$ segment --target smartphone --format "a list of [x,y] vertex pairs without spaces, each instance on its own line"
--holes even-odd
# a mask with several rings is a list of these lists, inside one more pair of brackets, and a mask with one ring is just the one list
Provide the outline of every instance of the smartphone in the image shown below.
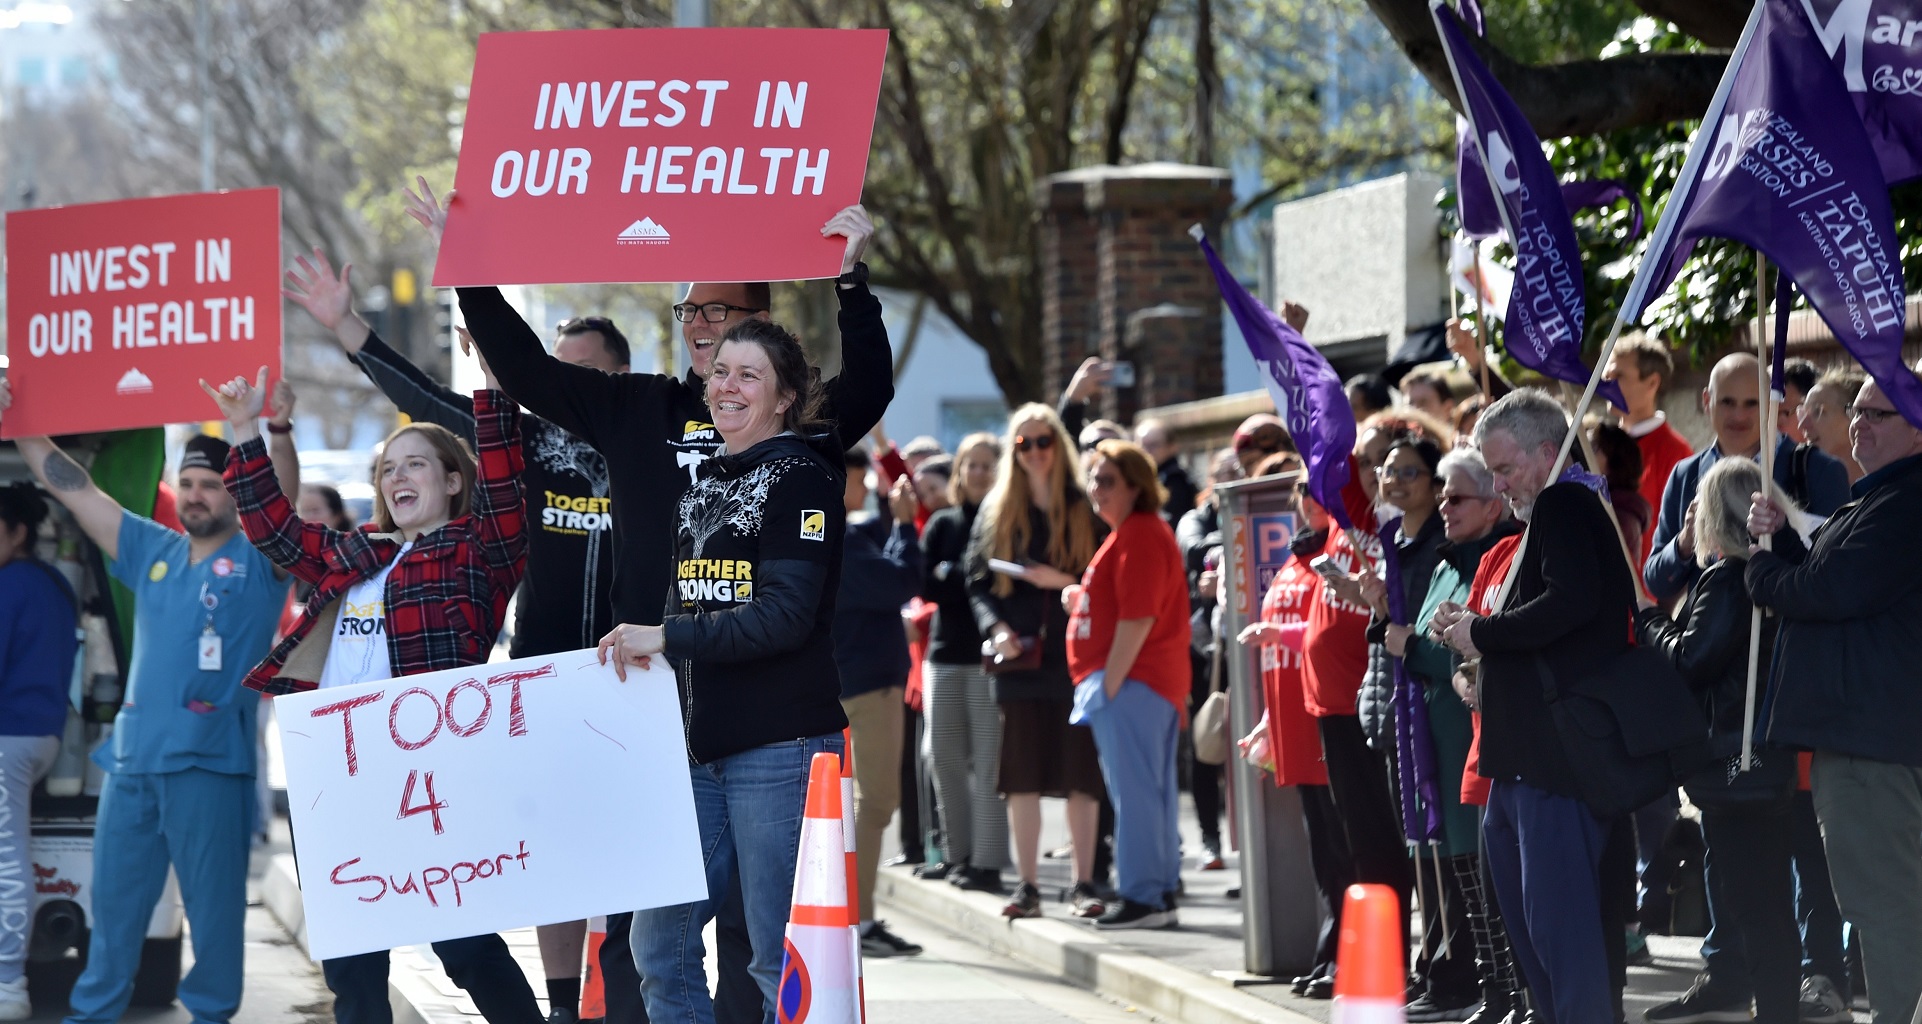
[[1309,562],[1309,567],[1318,574],[1327,579],[1338,579],[1345,578],[1346,574],[1333,561],[1328,555],[1322,555],[1316,557]]
[[1119,388],[1134,387],[1136,383],[1136,373],[1132,362],[1126,361],[1119,361],[1112,364],[1112,371],[1108,381],[1110,387]]
[[991,558],[988,563],[990,570],[999,573],[1018,577],[1024,575],[1026,571],[1026,567],[1019,563],[1000,559]]

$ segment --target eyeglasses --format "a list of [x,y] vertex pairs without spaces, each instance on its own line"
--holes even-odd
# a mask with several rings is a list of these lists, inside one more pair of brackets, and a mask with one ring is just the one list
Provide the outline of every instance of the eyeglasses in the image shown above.
[[1851,405],[1846,409],[1851,422],[1865,419],[1872,424],[1879,424],[1901,415],[1897,410],[1881,409]]
[[1233,450],[1238,453],[1253,450],[1266,454],[1275,454],[1281,450],[1281,445],[1276,441],[1264,439],[1253,436],[1243,436],[1235,439],[1233,443]]
[[1051,433],[1047,433],[1032,438],[1019,436],[1014,439],[1013,446],[1017,452],[1025,452],[1032,450],[1047,451],[1055,445],[1055,436]]
[[1382,465],[1375,468],[1378,475],[1385,480],[1391,480],[1398,479],[1404,482],[1412,482],[1429,474],[1425,468],[1418,466],[1405,466],[1397,469],[1386,465]]
[[767,312],[761,308],[741,306],[718,302],[697,305],[690,303],[675,304],[671,308],[677,320],[683,323],[692,323],[698,311],[703,320],[710,323],[720,323],[726,320],[730,312],[740,312],[749,314]]

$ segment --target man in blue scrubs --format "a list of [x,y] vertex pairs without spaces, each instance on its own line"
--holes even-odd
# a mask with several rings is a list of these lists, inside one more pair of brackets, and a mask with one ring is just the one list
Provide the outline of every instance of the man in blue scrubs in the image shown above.
[[[91,935],[87,966],[72,991],[70,1024],[105,1024],[119,1019],[129,1003],[146,932],[171,866],[177,874],[193,941],[194,965],[179,985],[178,998],[197,1023],[225,1024],[237,1012],[243,984],[243,944],[249,848],[256,809],[254,789],[258,696],[241,685],[242,677],[268,653],[288,584],[239,531],[235,506],[220,477],[229,445],[216,437],[198,436],[187,442],[177,480],[177,511],[186,536],[126,510],[95,485],[87,473],[45,436],[16,441],[37,479],[65,506],[112,564],[112,574],[136,593],[134,640],[125,699],[108,740],[94,756],[107,774],[98,809],[94,851]],[[11,404],[8,385],[0,380],[0,413]],[[297,493],[297,479],[281,483]]]

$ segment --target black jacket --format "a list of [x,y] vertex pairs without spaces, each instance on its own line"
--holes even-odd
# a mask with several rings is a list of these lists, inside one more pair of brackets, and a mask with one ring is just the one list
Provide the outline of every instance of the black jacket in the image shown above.
[[[1367,633],[1369,642],[1368,663],[1358,697],[1358,717],[1371,746],[1377,749],[1393,748],[1395,738],[1389,733],[1394,686],[1393,660],[1383,644],[1388,620],[1377,616],[1372,618]],[[1395,537],[1405,613],[1414,617],[1421,608],[1446,539],[1439,512],[1431,514],[1414,538]]]
[[[1710,725],[1711,736],[1740,738],[1745,711],[1749,637],[1753,607],[1745,588],[1746,558],[1730,558],[1713,563],[1696,578],[1677,619],[1672,619],[1660,608],[1644,609],[1637,614],[1636,629],[1639,644],[1661,650],[1699,699]],[[1766,685],[1776,626],[1773,615],[1765,615],[1759,652],[1761,685]]]
[[[610,509],[608,469],[602,454],[552,423],[532,415],[523,415],[521,441],[524,465],[522,480],[527,497],[528,539],[527,567],[517,595],[515,626],[510,654],[516,658],[594,647],[614,624],[610,600],[617,540]],[[353,361],[400,411],[416,421],[438,424],[475,444],[475,423],[472,398],[447,388],[371,334]]]
[[[589,444],[606,458],[612,509],[621,543],[611,594],[615,621],[648,625],[658,622],[668,585],[676,504],[692,482],[695,469],[722,445],[704,402],[704,382],[692,372],[681,378],[642,373],[610,374],[556,360],[495,287],[456,290],[470,333],[505,391],[528,410]],[[834,433],[843,448],[858,443],[877,422],[893,396],[893,362],[879,302],[864,284],[835,291],[841,305],[842,374],[826,382],[822,416],[834,422]]]
[[[1018,579],[1012,582],[1012,591],[1005,597],[992,593],[998,576],[988,568],[988,516],[976,517],[966,562],[966,583],[977,626],[985,639],[997,621],[1004,621],[1022,637],[1042,636],[1043,654],[1040,669],[1028,672],[1007,672],[994,676],[996,700],[1029,699],[1069,700],[1073,691],[1067,664],[1065,644],[1068,617],[1062,606],[1060,591],[1041,589]],[[1020,562],[1047,563],[1050,531],[1047,514],[1030,505],[1030,543]],[[1105,524],[1094,519],[1097,546],[1106,533]],[[1074,576],[1086,566],[1056,566]],[[1076,514],[1094,515],[1083,500]]]
[[905,685],[910,667],[910,654],[900,609],[919,592],[922,575],[922,558],[912,522],[895,522],[882,515],[847,522],[833,631],[843,699],[889,687]]
[[1547,708],[1536,660],[1539,656],[1563,683],[1585,677],[1628,647],[1634,606],[1634,582],[1620,554],[1620,541],[1598,495],[1577,483],[1558,483],[1544,489],[1535,502],[1517,576],[1505,609],[1475,621],[1471,629],[1474,644],[1482,653],[1480,774],[1499,781],[1518,781],[1556,795],[1579,799],[1581,794]]
[[964,503],[936,511],[926,523],[921,542],[924,576],[921,595],[937,607],[930,633],[928,660],[939,664],[966,665],[980,663],[981,636],[968,595],[965,560],[979,505]]
[[1915,663],[1922,645],[1922,491],[1922,456],[1911,456],[1867,475],[1854,486],[1855,497],[1818,529],[1806,551],[1790,529],[1776,534],[1776,553],[1758,552],[1750,558],[1745,579],[1752,599],[1775,610],[1780,617],[1767,737],[1778,745],[1835,752],[1899,764],[1922,766],[1922,693]]
[[1160,510],[1163,517],[1171,526],[1176,525],[1184,515],[1195,510],[1199,491],[1192,479],[1181,464],[1178,457],[1172,456],[1157,467],[1157,477],[1169,495]]
[[708,762],[766,744],[838,732],[846,726],[832,636],[845,530],[842,499],[845,473],[836,441],[829,434],[807,440],[785,433],[741,452],[707,459],[697,468],[698,478],[679,501],[670,591],[664,618],[665,653],[677,670],[690,755],[696,762]]

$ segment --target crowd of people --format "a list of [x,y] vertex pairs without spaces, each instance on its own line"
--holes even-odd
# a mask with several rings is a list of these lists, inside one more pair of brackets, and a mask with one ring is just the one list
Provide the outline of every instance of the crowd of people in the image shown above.
[[[759,283],[695,284],[675,307],[690,367],[684,375],[631,373],[627,338],[605,317],[568,319],[547,345],[493,287],[457,290],[485,387],[458,395],[385,344],[354,312],[350,271],[316,250],[289,270],[286,291],[409,420],[378,448],[373,523],[356,526],[330,488],[301,487],[291,443],[292,392],[261,377],[202,384],[233,438],[194,437],[174,479],[179,531],[123,508],[48,438],[19,440],[32,474],[102,551],[138,601],[127,694],[103,762],[89,959],[71,998],[73,1024],[117,1020],[130,999],[146,923],[171,865],[191,923],[195,957],[178,997],[197,1020],[230,1021],[239,1007],[247,855],[258,821],[255,698],[473,665],[490,658],[518,591],[512,656],[595,648],[619,676],[664,660],[680,687],[709,898],[611,917],[600,957],[608,1020],[773,1021],[809,760],[824,751],[853,759],[861,950],[873,958],[922,952],[876,917],[874,888],[886,829],[899,816],[901,858],[922,881],[1002,896],[1007,919],[1042,917],[1043,797],[1060,798],[1070,843],[1066,913],[1104,930],[1178,927],[1182,864],[1222,871],[1222,767],[1200,757],[1195,715],[1250,656],[1264,716],[1242,747],[1271,784],[1297,788],[1325,925],[1297,994],[1332,996],[1343,890],[1356,881],[1388,885],[1406,906],[1410,1022],[1615,1024],[1628,964],[1647,961],[1646,936],[1670,930],[1674,833],[1697,826],[1706,845],[1707,970],[1683,997],[1646,1011],[1648,1024],[1842,1024],[1865,992],[1879,1021],[1907,1021],[1922,994],[1922,706],[1900,663],[1921,621],[1922,435],[1861,375],[1791,363],[1782,418],[1769,431],[1756,359],[1740,352],[1715,363],[1700,399],[1712,433],[1699,452],[1660,412],[1674,357],[1654,338],[1625,338],[1606,366],[1627,406],[1579,424],[1555,398],[1502,380],[1467,330],[1450,328],[1458,364],[1348,382],[1357,435],[1338,509],[1307,493],[1295,440],[1275,415],[1250,416],[1220,452],[1183,452],[1166,424],[1088,418],[1114,367],[1089,358],[1055,405],[1020,405],[1001,432],[893,446],[880,422],[894,391],[889,339],[862,260],[873,229],[857,205],[822,227],[847,242],[837,294],[842,371],[821,382]],[[37,488],[0,491],[0,641],[0,788],[15,818],[57,746],[73,642],[72,588],[31,553],[48,508]],[[1563,695],[1594,689],[1632,645],[1664,660],[1704,722],[1688,763],[1645,807],[1600,807]],[[442,967],[495,1024],[576,1020],[585,924],[540,928],[550,1016],[496,934],[434,943]],[[1223,483],[1272,475],[1293,491],[1298,529],[1245,629],[1224,636]],[[390,1022],[384,951],[324,962],[338,1021]],[[22,935],[0,927],[0,1019],[26,1015]],[[598,526],[558,529],[528,508],[532,495],[596,499]],[[447,204],[422,184],[407,209],[438,238]],[[752,589],[677,586],[723,562]],[[1408,835],[1409,787],[1431,804],[1428,834]],[[1183,780],[1201,827],[1199,849],[1181,844]],[[702,931],[715,924],[718,978],[705,977]],[[1775,435],[1769,481],[1756,458]]]

